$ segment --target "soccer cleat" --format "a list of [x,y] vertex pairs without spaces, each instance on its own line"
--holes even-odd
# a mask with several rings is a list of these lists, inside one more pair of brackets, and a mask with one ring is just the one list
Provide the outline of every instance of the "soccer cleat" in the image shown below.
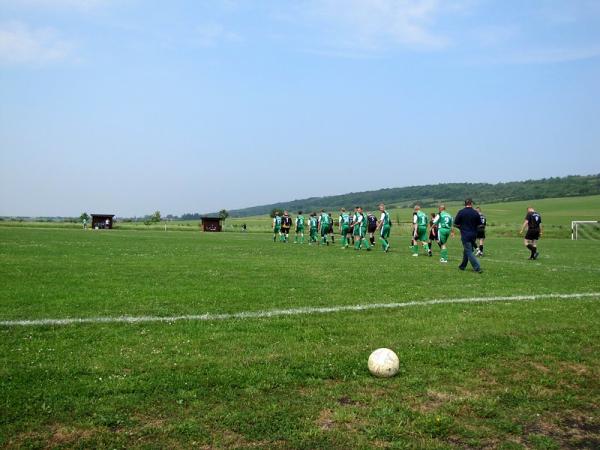
[[448,263],[448,260],[443,258],[440,258],[440,262],[443,263]]
[[475,273],[482,274],[483,272],[483,271],[481,268],[477,270],[474,270]]
[[431,257],[432,257],[432,252],[430,249],[428,252],[428,256]]
[[416,254],[413,253],[412,255],[413,257],[417,257],[420,255]]
[[539,256],[539,252],[536,251],[532,258],[533,260],[537,260]]

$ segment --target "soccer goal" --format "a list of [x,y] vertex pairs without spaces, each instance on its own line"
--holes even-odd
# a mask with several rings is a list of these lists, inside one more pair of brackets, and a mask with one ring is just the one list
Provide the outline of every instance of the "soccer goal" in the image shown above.
[[600,221],[572,221],[572,240],[585,239],[600,240]]

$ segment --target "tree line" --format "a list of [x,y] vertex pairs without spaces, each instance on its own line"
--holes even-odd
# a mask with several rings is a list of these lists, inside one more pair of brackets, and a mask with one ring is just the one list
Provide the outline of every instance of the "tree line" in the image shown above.
[[574,197],[600,194],[600,174],[595,175],[556,177],[542,179],[492,184],[488,183],[447,183],[432,185],[413,186],[398,188],[391,188],[323,197],[315,197],[228,211],[232,217],[242,217],[269,214],[274,210],[282,211],[286,209],[292,211],[302,210],[311,211],[323,209],[330,210],[336,210],[340,208],[358,205],[368,209],[374,209],[381,201],[392,207],[411,207],[418,203],[425,207],[431,207],[443,202],[463,200],[467,197],[471,197],[478,202],[492,203],[560,197]]

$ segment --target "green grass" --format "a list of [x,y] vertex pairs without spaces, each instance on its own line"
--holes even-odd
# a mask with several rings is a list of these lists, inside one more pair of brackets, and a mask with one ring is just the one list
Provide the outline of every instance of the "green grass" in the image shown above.
[[[194,446],[237,448],[481,448],[597,448],[600,443],[600,303],[598,298],[481,304],[455,304],[288,317],[220,321],[27,327],[0,327],[0,448],[188,448]],[[356,252],[339,248],[273,243],[267,233],[185,233],[141,231],[85,232],[79,230],[0,227],[0,319],[194,314],[501,295],[588,292],[600,292],[599,242],[542,239],[540,261],[530,262],[520,239],[500,238],[488,240],[483,275],[457,271],[460,243],[457,238],[450,242],[451,264],[442,265],[434,258],[409,256],[408,237],[393,229],[393,252]],[[365,368],[369,353],[380,346],[395,349],[401,360],[401,372],[391,380],[374,379]]]

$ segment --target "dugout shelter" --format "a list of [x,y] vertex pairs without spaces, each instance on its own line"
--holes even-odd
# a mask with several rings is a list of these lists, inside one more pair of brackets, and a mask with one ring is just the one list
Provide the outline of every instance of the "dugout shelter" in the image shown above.
[[221,223],[223,219],[219,217],[205,216],[201,218],[202,228],[204,232],[222,232],[222,225]]
[[91,214],[92,229],[112,229],[114,221],[115,214]]

